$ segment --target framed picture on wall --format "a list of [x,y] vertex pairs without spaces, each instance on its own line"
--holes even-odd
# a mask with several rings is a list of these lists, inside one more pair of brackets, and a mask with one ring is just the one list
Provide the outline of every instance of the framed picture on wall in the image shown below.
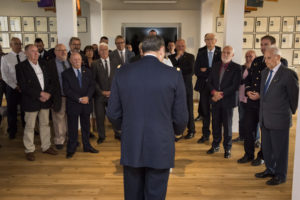
[[276,44],[278,44],[279,46],[280,42],[280,34],[278,33],[270,33],[269,35],[274,37],[276,40]]
[[295,34],[294,39],[294,48],[296,49],[300,49],[300,33],[296,33],[298,34]]
[[23,45],[25,46],[29,44],[34,44],[35,38],[35,34],[33,33],[26,33],[24,34],[23,35]]
[[219,33],[223,33],[224,31],[224,18],[222,17],[217,17],[216,22],[216,32]]
[[300,65],[300,50],[294,50],[293,55],[293,65]]
[[48,28],[47,17],[35,17],[36,31],[39,32],[47,32],[48,30]]
[[7,17],[5,16],[0,16],[0,31],[8,31],[8,24]]
[[281,36],[281,48],[284,49],[291,49],[293,46],[293,34],[291,33],[283,33]]
[[87,32],[87,18],[83,17],[79,17],[78,19],[77,17],[77,24],[78,32],[80,33]]
[[10,31],[15,32],[21,31],[21,17],[9,17]]
[[55,47],[57,43],[57,34],[52,34],[54,33],[50,34],[49,33],[49,38],[50,48],[55,48]]
[[256,31],[257,32],[267,32],[268,30],[267,31],[268,27],[268,17],[258,17],[257,16],[255,25]]
[[263,36],[265,36],[265,34],[257,34],[255,35],[254,44],[254,48],[256,49],[260,49],[260,41]]
[[10,33],[9,37],[10,35],[10,39],[14,37],[19,38],[22,43],[23,41],[22,34],[20,33]]
[[34,21],[34,17],[23,17],[22,20],[23,31],[26,32],[34,32],[35,30]]
[[297,16],[296,19],[296,31],[295,29],[296,32],[300,32],[300,16]]
[[44,48],[47,49],[49,48],[49,43],[48,34],[46,33],[37,33],[36,36],[36,38],[41,38],[42,39],[44,44]]
[[254,32],[254,26],[255,18],[253,17],[245,17],[244,20],[244,31],[245,33],[250,32],[248,33],[252,32],[250,33]]
[[246,49],[252,49],[253,47],[253,36],[254,38],[253,34],[244,34],[243,37],[243,47],[241,48]]
[[273,17],[269,17],[269,29],[268,27],[269,32],[280,32],[281,28],[281,18],[279,15],[278,17],[274,16]]
[[49,17],[48,19],[49,31],[52,32],[57,32],[57,24],[56,17]]
[[282,24],[282,32],[293,32],[294,30],[295,21],[295,17],[283,17]]
[[10,48],[9,41],[9,34],[7,33],[0,33],[0,43],[3,49],[4,48]]

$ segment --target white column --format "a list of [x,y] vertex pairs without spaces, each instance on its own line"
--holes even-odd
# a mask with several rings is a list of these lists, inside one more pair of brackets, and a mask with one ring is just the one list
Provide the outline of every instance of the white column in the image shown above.
[[201,4],[200,15],[200,41],[200,47],[205,46],[204,37],[206,33],[212,33],[214,32],[213,28],[214,18],[214,0],[202,0]]
[[103,6],[102,0],[87,0],[88,4],[89,2],[90,14],[90,28],[91,40],[91,44],[95,43],[98,44],[100,40],[100,38],[103,34],[103,15],[102,4]]
[[71,37],[76,37],[78,36],[77,31],[77,17],[76,4],[76,0],[59,0],[57,1],[56,2],[56,7],[57,27],[57,31],[58,43],[63,43],[68,49],[69,47],[68,43]]

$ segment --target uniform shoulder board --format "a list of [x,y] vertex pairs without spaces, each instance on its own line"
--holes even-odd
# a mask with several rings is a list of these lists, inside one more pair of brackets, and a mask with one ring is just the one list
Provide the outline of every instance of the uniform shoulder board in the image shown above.
[[180,71],[180,68],[179,67],[175,68],[178,70],[176,71]]
[[118,69],[122,66],[120,65],[118,65],[117,68]]

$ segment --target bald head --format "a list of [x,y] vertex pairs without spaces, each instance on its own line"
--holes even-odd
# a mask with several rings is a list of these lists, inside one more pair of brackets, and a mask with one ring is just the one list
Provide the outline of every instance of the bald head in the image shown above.
[[72,65],[72,67],[76,69],[80,69],[82,64],[82,58],[80,54],[76,52],[73,52],[70,57],[70,61]]
[[181,51],[185,52],[186,48],[186,44],[184,39],[178,39],[176,42],[175,47],[176,45],[176,49],[177,51]]
[[67,59],[67,50],[65,45],[63,44],[57,44],[55,47],[54,53],[55,53],[57,59],[59,59],[61,61],[66,61]]

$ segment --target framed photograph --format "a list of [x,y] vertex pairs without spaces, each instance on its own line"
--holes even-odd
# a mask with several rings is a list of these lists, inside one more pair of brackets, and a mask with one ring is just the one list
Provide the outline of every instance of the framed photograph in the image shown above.
[[49,38],[50,48],[55,48],[55,47],[57,43],[57,34],[49,34]]
[[81,17],[77,18],[77,24],[78,32],[80,33],[87,32],[87,18],[85,17]]
[[0,33],[0,43],[3,49],[4,48],[10,48],[9,41],[10,41],[9,38],[9,34],[7,33]]
[[244,34],[243,37],[243,47],[241,48],[246,49],[252,49],[253,47],[253,34]]
[[295,17],[283,17],[282,22],[282,32],[292,32],[294,31]]
[[268,25],[268,17],[258,17],[257,16],[255,26],[256,28],[256,32],[267,32],[268,30],[267,31]]
[[41,38],[44,44],[44,48],[47,49],[49,49],[49,41],[48,34],[46,33],[37,33],[36,36],[36,38]]
[[222,17],[217,17],[216,24],[216,32],[219,33],[223,33],[224,31],[224,18]]
[[279,46],[280,42],[280,34],[278,33],[270,33],[269,35],[274,37],[276,40],[276,44],[278,44]]
[[300,32],[300,16],[297,16],[296,19],[296,24],[295,22],[296,26],[295,28],[296,30],[294,31],[299,32]]
[[268,27],[269,32],[280,32],[281,28],[281,19],[280,15],[279,17],[274,16],[276,17],[269,17],[269,29]]
[[254,44],[254,48],[256,49],[260,49],[261,48],[260,44],[261,40],[262,37],[266,35],[264,34],[257,34],[255,35]]
[[57,32],[57,24],[56,17],[49,17],[48,19],[49,31],[52,32]]
[[249,32],[250,33],[254,32],[254,28],[255,18],[253,17],[245,17],[244,20],[244,31],[245,33]]
[[8,39],[10,39],[14,37],[18,38],[22,41],[20,42],[23,42],[22,34],[20,33],[10,33],[10,38]]
[[296,49],[300,49],[300,33],[296,33],[294,37],[294,48]]
[[35,17],[36,31],[39,32],[47,32],[48,30],[48,28],[47,17]]
[[7,17],[5,16],[0,16],[0,31],[8,31],[8,24]]
[[26,33],[24,34],[23,35],[23,43],[24,47],[29,44],[34,44],[35,38],[35,34],[33,33]]
[[23,31],[26,32],[34,32],[35,30],[34,21],[34,17],[22,17],[22,21]]
[[293,34],[291,33],[283,33],[281,36],[281,48],[284,49],[291,49],[293,45]]
[[10,31],[15,32],[21,31],[21,17],[9,17]]
[[293,55],[293,65],[300,65],[300,50],[294,50]]

